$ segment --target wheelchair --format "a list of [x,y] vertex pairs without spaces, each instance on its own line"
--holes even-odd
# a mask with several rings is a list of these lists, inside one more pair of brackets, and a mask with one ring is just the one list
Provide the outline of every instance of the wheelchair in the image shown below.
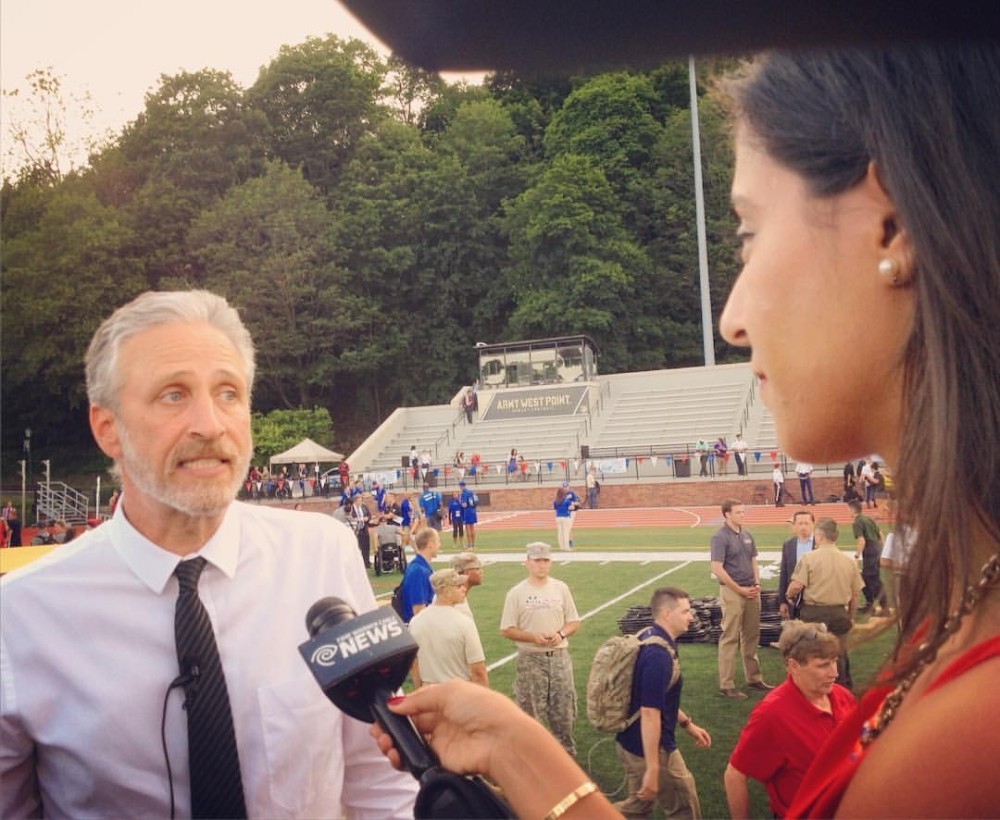
[[374,557],[374,569],[376,576],[390,573],[397,568],[401,575],[405,572],[407,561],[404,547],[396,542],[378,543]]

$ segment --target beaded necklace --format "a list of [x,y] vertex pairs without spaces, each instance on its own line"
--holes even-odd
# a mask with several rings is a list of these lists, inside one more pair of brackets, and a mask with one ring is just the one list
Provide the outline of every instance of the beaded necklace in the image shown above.
[[1000,584],[1000,552],[996,552],[984,565],[978,583],[968,586],[957,608],[947,619],[939,635],[932,641],[923,642],[916,651],[922,656],[913,669],[884,700],[878,714],[864,724],[861,731],[860,743],[862,747],[866,747],[876,739],[895,718],[899,708],[918,677],[937,656],[941,646],[956,632],[965,616],[972,612],[986,594],[988,590]]

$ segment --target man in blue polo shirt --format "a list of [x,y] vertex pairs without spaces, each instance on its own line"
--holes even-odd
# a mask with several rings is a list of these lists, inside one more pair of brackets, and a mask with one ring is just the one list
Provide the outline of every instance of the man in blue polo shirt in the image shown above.
[[428,482],[423,482],[423,492],[418,502],[425,518],[427,525],[440,532],[442,528],[442,524],[440,510],[443,500],[441,495],[438,491],[431,488]]
[[436,529],[424,528],[416,537],[415,543],[416,555],[408,564],[403,580],[401,589],[403,611],[402,618],[408,624],[414,615],[433,601],[434,591],[429,579],[433,571],[431,563],[438,555],[440,548],[440,538]]
[[640,639],[656,637],[666,642],[667,646],[652,642],[640,648],[635,667],[630,710],[633,715],[638,711],[638,718],[617,736],[618,754],[626,774],[628,797],[614,805],[625,817],[648,817],[657,804],[667,817],[682,816],[698,818],[701,813],[695,782],[674,740],[677,725],[689,733],[698,748],[708,748],[711,744],[711,736],[680,709],[682,681],[677,654],[676,638],[688,629],[693,617],[688,594],[678,588],[664,587],[654,592],[650,603],[654,624],[639,635]]

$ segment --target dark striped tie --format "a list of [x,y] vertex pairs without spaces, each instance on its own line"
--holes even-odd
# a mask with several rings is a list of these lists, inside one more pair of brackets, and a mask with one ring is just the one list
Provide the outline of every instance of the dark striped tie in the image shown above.
[[175,615],[175,639],[181,675],[190,675],[194,679],[185,687],[188,724],[189,768],[191,792],[191,810],[193,818],[243,818],[247,816],[245,805],[231,709],[224,676],[211,623],[197,591],[199,577],[206,563],[204,558],[199,557],[179,563],[174,572],[178,579],[180,588]]

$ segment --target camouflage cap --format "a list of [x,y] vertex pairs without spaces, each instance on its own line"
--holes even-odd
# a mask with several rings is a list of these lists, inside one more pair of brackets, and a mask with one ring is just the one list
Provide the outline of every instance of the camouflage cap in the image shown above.
[[481,569],[483,565],[479,557],[474,552],[463,552],[452,557],[450,562],[451,568],[460,573],[464,573],[470,570]]
[[547,559],[551,557],[551,549],[550,545],[544,542],[537,541],[527,544],[526,549],[528,559]]
[[460,586],[464,584],[464,577],[454,569],[444,569],[434,572],[430,577],[430,581],[432,586],[435,591],[439,591],[447,587],[456,586]]

